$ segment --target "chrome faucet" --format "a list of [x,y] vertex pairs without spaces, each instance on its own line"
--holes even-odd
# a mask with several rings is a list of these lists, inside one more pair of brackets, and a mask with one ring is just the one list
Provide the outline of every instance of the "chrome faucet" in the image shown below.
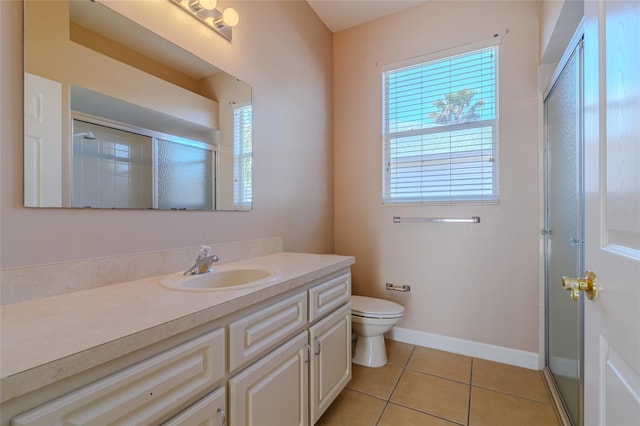
[[212,264],[219,261],[220,257],[212,254],[212,249],[210,246],[202,245],[198,256],[193,266],[183,273],[183,275],[188,276],[212,272],[213,270]]

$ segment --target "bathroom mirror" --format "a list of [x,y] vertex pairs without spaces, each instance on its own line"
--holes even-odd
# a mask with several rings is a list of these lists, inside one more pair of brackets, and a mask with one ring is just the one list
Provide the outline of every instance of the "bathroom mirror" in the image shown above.
[[30,207],[168,209],[177,210],[250,210],[252,198],[252,119],[250,86],[99,3],[89,0],[62,0],[46,1],[26,0],[24,5],[25,115],[24,142],[24,205]]

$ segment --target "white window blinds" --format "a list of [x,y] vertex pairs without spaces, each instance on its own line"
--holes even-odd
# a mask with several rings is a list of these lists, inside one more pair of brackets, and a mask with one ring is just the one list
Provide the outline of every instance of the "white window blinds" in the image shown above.
[[488,47],[427,61],[423,60],[408,65],[387,67],[383,74],[383,133],[384,139],[383,202],[387,204],[414,203],[498,202],[498,172],[497,167],[498,121],[497,105],[498,93],[498,45]]
[[250,105],[241,106],[234,108],[234,128],[233,132],[234,148],[234,206],[237,208],[244,208],[251,207],[252,203],[252,176],[251,172],[252,168],[252,106]]

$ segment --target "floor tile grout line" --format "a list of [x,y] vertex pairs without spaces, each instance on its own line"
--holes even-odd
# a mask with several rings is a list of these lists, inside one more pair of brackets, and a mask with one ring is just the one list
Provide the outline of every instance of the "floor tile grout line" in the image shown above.
[[[450,423],[461,426],[466,426],[465,424],[443,417],[437,415],[426,411],[423,411],[414,407],[395,402],[391,402],[389,401],[387,405],[391,404],[410,410],[421,414],[425,414],[431,417],[443,420]],[[386,410],[386,405],[385,408]]]
[[406,359],[402,364],[398,363],[398,364],[388,362],[389,365],[399,368],[402,370],[406,369],[411,358],[412,357],[415,350],[416,346],[413,346],[411,350],[410,349],[409,354]]
[[389,401],[387,400],[375,423],[375,426],[378,426],[389,404]]
[[471,363],[469,375],[469,390],[468,403],[467,416],[467,420],[466,425],[468,426],[470,425],[471,407],[472,390],[473,376],[473,370],[475,358],[471,357]]
[[[462,424],[452,420],[427,412],[396,402],[391,402],[391,398],[406,370],[407,371],[415,372],[450,381],[471,386],[471,379],[468,384],[457,380],[409,368],[408,365],[417,347],[414,345],[404,365],[401,369],[400,375],[389,395],[385,405],[376,423],[377,426],[390,403],[407,409],[452,423],[461,426],[467,426],[469,413],[468,413],[466,424]],[[474,361],[472,357],[470,361]],[[468,407],[468,412],[469,412],[469,405]]]
[[404,363],[403,368],[403,370],[406,369],[414,353],[415,353],[416,347],[414,344],[413,346],[409,354],[409,355]]
[[389,402],[401,379],[411,358],[412,357],[415,350],[416,346],[414,345],[407,358],[407,359],[401,369],[400,374],[394,385],[391,390],[387,399],[387,403]]
[[347,387],[346,389],[353,392],[366,396],[371,397],[384,402],[389,402],[388,399],[382,398],[378,396],[374,395],[371,394],[364,391],[359,390]]
[[[553,405],[552,401],[550,397],[549,392],[546,385],[542,379],[544,387],[545,386],[547,398],[546,402],[536,399],[522,395],[517,394],[512,392],[501,390],[482,385],[474,384],[473,375],[473,365],[476,360],[487,361],[480,358],[472,357],[472,369],[470,381],[471,386],[477,388],[495,392],[503,395],[512,396],[521,399],[533,402],[537,402],[543,404]],[[495,362],[494,360],[489,362]]]
[[460,380],[445,376],[432,373],[433,372],[428,372],[420,370],[408,368],[405,369],[409,371],[427,375],[438,378],[446,380],[465,385],[470,385],[471,383],[469,382]]
[[506,396],[510,396],[519,399],[536,403],[543,405],[547,405],[554,406],[550,401],[546,401],[546,402],[530,398],[512,393],[491,388],[483,386],[475,385],[472,384],[471,386],[476,388],[501,394]]
[[[416,346],[414,344],[408,356],[400,368],[400,373],[396,381],[387,398],[384,406],[374,426],[378,426],[382,418],[390,403],[391,398],[401,379],[415,350]],[[400,404],[396,404],[400,406]]]
[[[474,389],[492,392],[519,400],[531,402],[541,406],[554,406],[553,402],[548,399],[544,401],[521,395],[515,394],[509,391],[495,389],[481,385],[474,384],[475,369],[480,368],[477,362],[481,358],[469,357],[470,361],[469,380],[466,382],[419,370],[414,369],[409,367],[412,357],[416,354],[417,346],[413,344],[406,357],[403,363],[390,364],[399,370],[399,374],[386,397],[382,397],[370,394],[366,391],[349,388],[350,391],[373,398],[383,403],[382,408],[373,424],[375,426],[381,425],[386,412],[394,405],[414,412],[423,414],[462,426],[469,426],[471,418],[472,396]],[[462,424],[457,421],[444,418],[411,406],[407,406],[399,402],[391,402],[391,399],[398,387],[406,371],[418,373],[460,384],[467,385],[469,391],[467,403],[467,412],[466,423]]]

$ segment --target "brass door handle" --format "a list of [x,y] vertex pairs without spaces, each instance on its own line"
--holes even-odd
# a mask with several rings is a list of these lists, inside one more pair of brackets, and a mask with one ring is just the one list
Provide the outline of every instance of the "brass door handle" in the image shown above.
[[592,271],[587,271],[584,278],[578,278],[562,277],[562,285],[564,289],[570,292],[571,299],[575,301],[579,301],[579,292],[584,291],[589,300],[593,300],[597,294],[596,276]]

